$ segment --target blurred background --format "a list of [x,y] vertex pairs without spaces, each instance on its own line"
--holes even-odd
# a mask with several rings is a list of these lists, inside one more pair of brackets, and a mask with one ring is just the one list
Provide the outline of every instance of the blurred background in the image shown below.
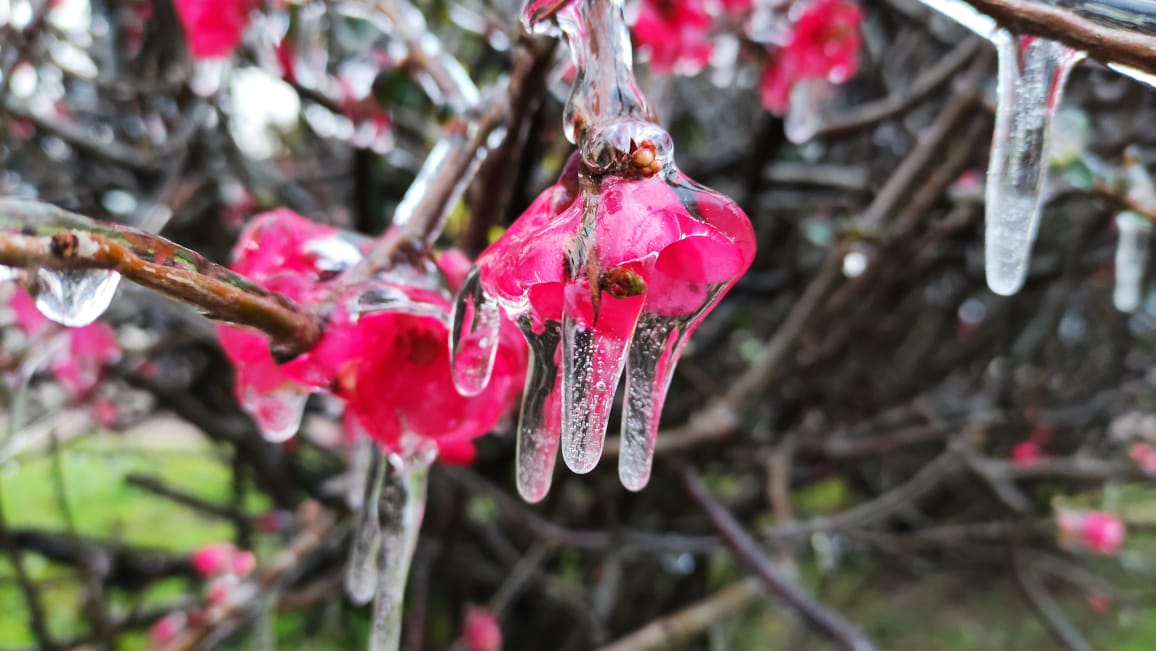
[[[514,491],[512,422],[479,441],[472,467],[436,466],[407,596],[403,649],[467,649],[462,620],[470,604],[496,617],[506,649],[767,649],[835,649],[759,586],[681,479],[688,466],[779,567],[886,650],[1151,649],[1156,639],[1156,483],[1155,294],[1145,293],[1133,314],[1113,307],[1116,215],[1131,204],[1121,177],[1156,161],[1156,94],[1093,61],[1076,67],[1056,119],[1049,191],[1026,287],[1014,298],[993,295],[983,277],[983,189],[995,104],[995,55],[988,44],[913,0],[863,3],[856,71],[813,104],[794,97],[784,119],[768,112],[760,95],[764,73],[785,48],[800,9],[786,0],[753,8],[706,5],[710,59],[691,75],[657,73],[640,46],[639,83],[674,138],[677,163],[689,176],[737,199],[754,223],[760,251],[753,267],[697,332],[675,373],[651,485],[636,495],[618,485],[613,430],[606,460],[588,476],[559,471],[547,500],[527,506]],[[228,59],[193,57],[171,0],[0,0],[0,194],[40,199],[86,215],[150,229],[224,264],[241,227],[254,213],[280,206],[367,236],[381,233],[453,113],[406,53],[403,35],[333,1],[253,4],[242,42]],[[317,508],[338,513],[345,458],[337,402],[315,395],[296,439],[268,444],[239,407],[213,324],[195,311],[125,282],[102,321],[115,339],[85,346],[76,332],[31,324],[10,282],[0,309],[5,416],[0,459],[0,649],[144,649],[156,644],[155,622],[212,598],[191,554],[205,544],[229,540],[265,566],[317,522]],[[532,56],[536,66],[515,100],[506,142],[488,156],[451,217],[440,244],[478,254],[556,177],[571,148],[559,127],[568,84],[565,47],[521,36],[513,1],[419,2],[428,29],[483,89],[510,72],[516,56]],[[270,588],[252,611],[219,627],[203,648],[359,649],[368,632],[368,609],[345,602],[340,589],[348,532],[335,525]],[[746,391],[736,422],[718,425],[707,407],[734,394]]]

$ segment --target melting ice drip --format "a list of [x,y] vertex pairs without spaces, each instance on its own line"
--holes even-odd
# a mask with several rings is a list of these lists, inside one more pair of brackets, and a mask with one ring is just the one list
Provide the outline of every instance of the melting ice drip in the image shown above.
[[[502,309],[518,324],[530,346],[531,358],[518,429],[516,475],[519,491],[526,501],[537,502],[548,492],[559,446],[566,465],[578,474],[591,471],[600,459],[615,392],[624,372],[627,377],[618,472],[625,487],[639,491],[649,480],[660,413],[677,359],[695,326],[734,279],[730,276],[703,280],[692,300],[684,296],[678,309],[664,309],[662,296],[651,296],[644,279],[618,267],[605,268],[600,251],[616,243],[595,241],[603,221],[662,210],[632,196],[623,161],[640,169],[649,182],[661,184],[666,197],[704,230],[711,228],[702,206],[749,224],[730,200],[686,180],[673,166],[671,136],[654,123],[654,116],[633,78],[631,43],[619,0],[538,0],[528,3],[524,15],[528,30],[544,30],[543,14],[551,13],[568,40],[578,74],[564,112],[564,133],[579,147],[581,172],[563,178],[550,197],[539,200],[531,210],[566,212],[568,222],[579,210],[577,232],[565,247],[563,283],[566,306],[559,321],[536,313],[530,289],[518,296],[490,296],[483,276],[492,260],[484,254],[457,294],[451,331],[452,364],[456,385],[461,393],[474,396],[487,385],[496,354]],[[661,267],[664,255],[707,250],[714,245],[706,238],[689,238],[646,254],[639,265]],[[748,243],[730,245],[753,256],[753,238]],[[582,313],[581,301],[590,301],[594,317]],[[603,288],[604,283],[615,284],[617,294]],[[530,240],[512,246],[533,248]],[[619,191],[604,196],[615,183]]]
[[[996,121],[986,193],[985,264],[988,283],[994,292],[1004,295],[1016,294],[1025,281],[1031,249],[1037,232],[1046,184],[1048,135],[1069,73],[1085,54],[1062,44],[1035,36],[1012,34],[962,0],[922,0],[924,4],[943,13],[993,43],[997,49],[999,65]],[[1082,16],[1110,26],[1148,33],[1156,32],[1156,7],[1152,3],[1129,0],[1098,0],[1091,2],[1063,0],[1056,4],[1072,9]],[[1108,67],[1155,87],[1156,77],[1125,65],[1107,61]],[[1132,221],[1125,219],[1120,239],[1139,237],[1139,233],[1130,233]]]

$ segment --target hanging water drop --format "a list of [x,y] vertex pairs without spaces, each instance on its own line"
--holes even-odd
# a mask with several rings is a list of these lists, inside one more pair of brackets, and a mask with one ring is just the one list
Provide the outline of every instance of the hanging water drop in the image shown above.
[[271,443],[281,443],[294,436],[299,429],[310,392],[304,388],[294,384],[287,384],[272,391],[260,392],[248,387],[241,397],[241,405],[254,419],[264,438]]
[[1148,260],[1148,252],[1152,223],[1144,217],[1132,212],[1124,212],[1115,217],[1118,230],[1118,239],[1115,254],[1115,278],[1113,294],[1113,301],[1116,308],[1122,312],[1131,313],[1138,309],[1142,301],[1142,288]]
[[527,502],[536,503],[544,498],[551,485],[560,437],[561,382],[558,360],[560,339],[560,323],[552,321],[546,324],[536,333],[529,316],[523,315],[518,322],[530,347],[530,355],[525,393],[521,407],[516,444],[516,483],[519,493]]
[[120,273],[108,270],[55,270],[37,269],[35,306],[47,317],[63,326],[80,327],[91,324],[109,307],[119,283]]
[[397,651],[400,641],[405,588],[424,513],[428,473],[436,451],[435,446],[432,451],[409,455],[391,454],[389,458],[390,471],[389,492],[397,492],[386,499],[391,508],[384,521],[381,532],[381,551],[377,590],[373,608],[372,623],[369,651]]
[[1043,203],[1047,172],[1047,149],[1050,127],[1069,72],[1084,55],[1065,45],[1034,36],[1018,36],[1001,29],[994,38],[999,61],[996,122],[986,188],[985,243],[985,267],[989,286],[996,294],[1009,295],[1016,293],[1025,282],[1031,249],[1035,239]]
[[346,592],[352,602],[359,605],[366,604],[375,596],[377,577],[377,560],[382,541],[381,510],[382,491],[386,476],[387,465],[376,444],[365,437],[374,450],[371,454],[367,480],[364,486],[364,492],[354,525],[353,538],[347,563],[344,583]]
[[488,385],[495,362],[501,325],[501,311],[499,305],[484,293],[481,283],[479,269],[475,268],[470,271],[458,293],[453,307],[450,346],[453,381],[459,393],[466,396],[476,396]]

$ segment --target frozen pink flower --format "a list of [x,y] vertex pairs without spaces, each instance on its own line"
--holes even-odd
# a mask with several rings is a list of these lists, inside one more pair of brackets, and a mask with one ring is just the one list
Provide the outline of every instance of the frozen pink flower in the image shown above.
[[251,0],[175,0],[174,5],[184,27],[190,51],[194,59],[205,59],[222,58],[230,56],[242,38],[253,4]]
[[1041,447],[1037,443],[1030,441],[1022,441],[1013,447],[1011,457],[1014,465],[1018,467],[1030,467],[1039,461],[1043,457]]
[[[670,162],[663,160],[652,141],[633,142],[623,169],[597,177],[573,156],[558,183],[542,193],[504,235],[478,257],[476,274],[466,281],[458,302],[483,315],[494,302],[518,323],[534,352],[519,427],[519,488],[528,500],[542,499],[560,439],[567,465],[576,472],[588,472],[597,463],[615,392],[626,358],[630,356],[620,470],[624,483],[637,491],[647,482],[658,418],[675,362],[693,329],[754,259],[755,239],[749,220],[732,201],[689,180]],[[531,466],[539,468],[532,480],[522,475]],[[457,348],[469,337],[459,330]]]
[[642,0],[637,21],[633,27],[634,40],[640,52],[648,58],[651,69],[655,72],[664,74],[675,72],[682,74],[695,74],[703,69],[710,59],[713,49],[709,34],[712,22],[704,7],[703,0]]
[[493,613],[482,607],[472,605],[467,605],[462,624],[462,637],[468,651],[500,651],[502,647],[502,636],[499,624]]
[[859,27],[862,17],[861,9],[849,0],[815,0],[805,10],[794,25],[789,41],[776,53],[773,61],[764,70],[760,80],[760,92],[763,105],[774,114],[781,115],[788,109],[792,90],[800,81],[813,79],[841,83],[851,77],[857,69],[860,43]]
[[190,560],[195,570],[204,577],[209,577],[221,574],[230,570],[235,556],[238,550],[233,544],[225,542],[207,544],[199,548],[192,553]]
[[60,329],[56,336],[66,340],[51,356],[48,363],[49,369],[57,380],[75,396],[86,396],[99,382],[102,377],[104,366],[118,360],[122,354],[114,330],[104,322],[95,322],[89,325],[75,328],[60,327],[53,324],[38,310],[32,297],[22,289],[16,289],[10,300],[10,306],[14,311],[17,325],[31,338],[41,337],[55,327]]
[[186,626],[188,620],[187,615],[183,612],[178,611],[170,613],[155,621],[149,629],[149,636],[156,645],[163,645],[168,643],[175,639]]
[[[489,431],[510,408],[523,381],[526,353],[524,342],[510,323],[502,327],[495,370],[496,382],[480,395],[465,398],[456,392],[450,375],[447,318],[450,311],[449,293],[438,281],[439,269],[400,269],[349,288],[341,284],[342,271],[359,261],[366,242],[283,209],[256,217],[242,233],[234,253],[233,268],[266,287],[297,301],[303,308],[336,300],[322,336],[313,349],[281,364],[272,359],[265,336],[236,326],[220,326],[222,346],[237,368],[237,394],[243,405],[267,430],[270,422],[281,427],[280,413],[265,413],[282,409],[285,395],[296,398],[297,419],[309,391],[325,391],[345,399],[348,431],[366,434],[393,452],[402,448],[407,434],[436,442],[443,460],[467,463],[474,455],[472,440]],[[296,429],[296,420],[290,420],[286,436]]]
[[1125,541],[1126,535],[1126,524],[1116,515],[1109,512],[1090,510],[1062,509],[1057,514],[1057,525],[1062,541],[1072,546],[1101,554],[1112,554],[1118,551]]

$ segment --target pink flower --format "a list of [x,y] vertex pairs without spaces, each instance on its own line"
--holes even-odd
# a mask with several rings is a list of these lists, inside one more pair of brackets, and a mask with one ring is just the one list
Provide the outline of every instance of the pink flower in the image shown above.
[[187,615],[183,612],[178,611],[170,613],[155,621],[149,629],[149,637],[158,645],[163,645],[172,641],[185,627],[187,623]]
[[233,575],[239,577],[244,577],[251,573],[256,567],[256,556],[252,551],[244,550],[240,550],[232,557],[230,570]]
[[634,39],[640,52],[648,58],[651,69],[656,73],[667,74],[673,72],[690,75],[695,74],[703,69],[710,59],[713,49],[709,34],[712,21],[706,11],[702,0],[642,0],[638,18],[633,28]]
[[1011,457],[1014,465],[1022,468],[1031,466],[1038,462],[1042,457],[1042,452],[1040,447],[1037,443],[1030,441],[1022,441],[1013,447]]
[[[49,359],[49,369],[59,382],[75,396],[85,396],[98,384],[103,374],[103,367],[118,360],[121,352],[115,333],[111,327],[102,322],[95,322],[89,325],[76,328],[61,328],[56,336],[65,340],[65,344],[55,351]],[[31,338],[41,337],[56,327],[38,310],[32,297],[22,289],[17,289],[9,300],[16,317],[16,324]]]
[[194,59],[205,59],[222,58],[230,56],[240,41],[247,24],[252,4],[252,0],[174,0],[175,8],[184,27],[191,54]]
[[1129,455],[1146,474],[1156,476],[1156,447],[1149,443],[1145,442],[1138,442],[1131,446],[1129,451]]
[[1126,527],[1123,521],[1114,514],[1102,511],[1088,510],[1062,509],[1057,514],[1057,525],[1062,541],[1072,546],[1085,549],[1100,554],[1112,554],[1118,551],[1125,541],[1126,535]]
[[195,570],[204,577],[210,577],[227,572],[231,567],[238,550],[233,544],[225,542],[207,544],[199,548],[192,553],[190,560]]
[[289,394],[303,397],[312,391],[325,391],[345,399],[347,430],[370,436],[391,451],[400,451],[406,434],[436,442],[443,461],[469,462],[474,455],[472,440],[489,431],[511,407],[524,378],[526,347],[511,324],[502,327],[495,369],[495,383],[479,396],[466,398],[457,393],[450,378],[447,317],[450,311],[449,294],[441,284],[439,269],[399,269],[350,288],[340,284],[342,272],[360,260],[366,242],[283,209],[257,216],[242,233],[234,252],[233,268],[264,286],[299,302],[304,309],[336,300],[323,335],[312,350],[279,365],[272,357],[265,336],[232,325],[218,328],[224,350],[238,369],[236,392],[243,405],[260,422],[269,418],[264,409],[280,404],[269,396]]
[[462,629],[462,636],[468,651],[500,651],[502,646],[502,636],[499,624],[492,612],[482,607],[471,605],[467,606],[463,620]]
[[775,56],[774,60],[764,69],[760,82],[762,104],[776,116],[785,113],[789,104],[792,90],[798,82],[811,79],[823,79],[835,83],[841,83],[851,77],[857,69],[860,43],[859,26],[862,16],[860,8],[849,0],[814,0],[796,22],[788,42]]
[[[575,472],[587,472],[597,463],[614,394],[628,353],[633,370],[628,380],[624,437],[631,441],[620,458],[620,472],[627,487],[640,490],[649,477],[649,461],[660,412],[675,362],[691,332],[754,259],[755,243],[750,221],[732,201],[689,180],[670,163],[663,162],[651,140],[632,144],[624,168],[596,177],[572,156],[558,183],[541,194],[503,236],[477,258],[480,292],[517,321],[535,353],[523,405],[519,441],[533,441],[542,462],[551,464],[561,434],[565,463]],[[518,484],[527,500],[541,499],[548,484],[548,476],[533,485]]]

